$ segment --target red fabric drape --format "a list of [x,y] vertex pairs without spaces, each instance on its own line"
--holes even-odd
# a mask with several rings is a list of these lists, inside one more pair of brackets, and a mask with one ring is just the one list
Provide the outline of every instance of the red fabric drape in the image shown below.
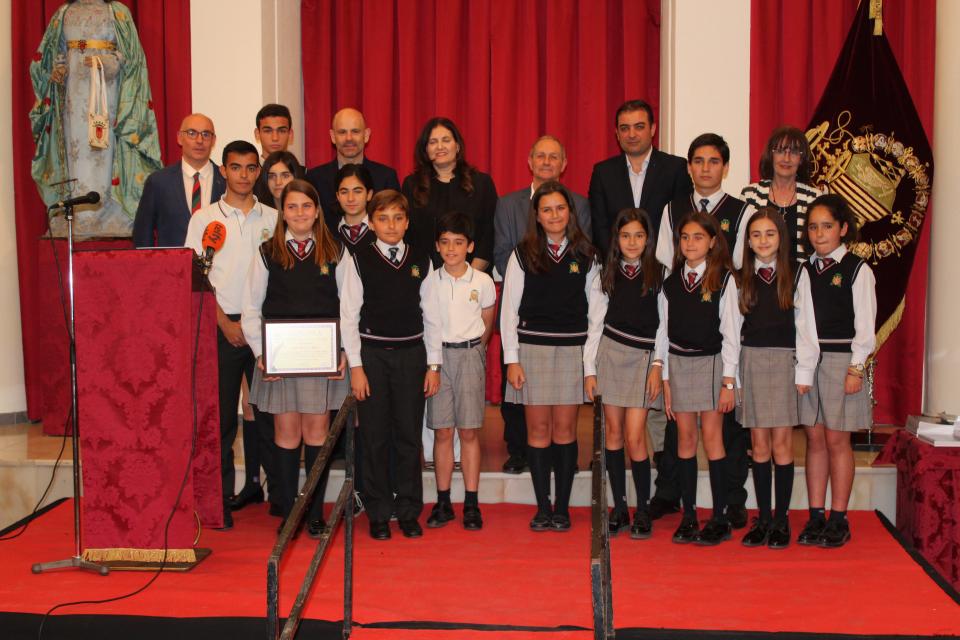
[[[808,124],[834,66],[857,9],[858,0],[753,0],[751,18],[751,65],[750,140],[754,179],[758,178],[757,164],[769,134],[776,126],[786,123],[803,128]],[[920,413],[922,396],[925,313],[930,226],[929,217],[919,241],[907,290],[904,314],[900,325],[878,353],[874,393],[878,403],[874,412],[875,423],[903,424],[907,415]],[[928,139],[933,141],[934,42],[936,0],[887,0],[884,4],[883,26],[911,94]]]
[[558,136],[566,146],[569,162],[564,182],[585,195],[593,163],[617,152],[612,120],[616,107],[628,98],[645,98],[658,107],[660,0],[422,0],[414,3],[389,0],[301,0],[307,164],[312,166],[333,158],[327,130],[334,111],[347,105],[361,108],[373,133],[367,150],[370,158],[395,166],[401,179],[412,170],[414,142],[424,122],[433,115],[447,115],[459,125],[466,139],[466,158],[481,170],[491,174],[501,195],[530,183],[526,159],[533,140],[544,132]]
[[[28,2],[13,2],[11,15],[12,85],[15,212],[19,271],[20,305],[23,341],[24,369],[28,416],[32,419],[41,419],[42,384],[42,368],[39,363],[41,337],[37,328],[39,314],[49,312],[41,308],[38,290],[43,285],[38,278],[38,238],[47,228],[43,205],[30,174],[30,163],[34,150],[27,114],[35,101],[29,75],[29,64],[51,16],[63,2],[59,0],[32,0]],[[191,111],[189,0],[122,0],[131,10],[147,60],[154,108],[160,133],[160,143],[165,163],[180,155],[174,137],[179,120]]]

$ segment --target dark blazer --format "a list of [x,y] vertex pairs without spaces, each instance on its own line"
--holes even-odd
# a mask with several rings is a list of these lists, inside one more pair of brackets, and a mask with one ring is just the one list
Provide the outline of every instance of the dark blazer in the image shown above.
[[[612,227],[620,210],[635,207],[624,153],[596,163],[593,169],[588,193],[593,219],[593,240],[602,255],[606,255],[610,241]],[[647,211],[653,226],[653,240],[657,238],[663,208],[674,198],[691,193],[693,186],[687,170],[686,159],[661,152],[654,148],[651,152],[640,200],[640,207]]]
[[[191,216],[187,201],[182,174],[182,160],[167,166],[153,173],[146,179],[136,214],[133,227],[133,240],[136,247],[150,247],[154,246],[167,247],[183,246]],[[219,200],[225,191],[225,181],[217,164],[213,163],[213,172],[211,202]]]
[[[336,235],[337,229],[341,216],[336,198],[334,182],[339,168],[336,157],[331,161],[308,170],[305,177],[317,190],[328,228]],[[365,157],[362,164],[366,167],[372,176],[375,192],[387,189],[400,190],[400,185],[396,171],[389,166],[372,161]]]
[[[506,267],[510,255],[526,232],[531,202],[530,186],[524,188],[501,197],[497,203],[494,222],[494,264],[502,277],[505,273]],[[581,195],[571,191],[579,225],[587,238],[591,238],[592,223],[589,201]]]

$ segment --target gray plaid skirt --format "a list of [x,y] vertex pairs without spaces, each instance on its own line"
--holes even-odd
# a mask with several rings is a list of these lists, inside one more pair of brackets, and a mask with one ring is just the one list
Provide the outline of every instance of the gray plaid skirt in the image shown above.
[[598,389],[604,404],[618,407],[637,408],[651,408],[662,411],[662,392],[652,404],[648,402],[646,391],[646,382],[653,357],[651,350],[627,346],[604,335],[600,340],[597,358],[597,373]]
[[821,352],[821,357],[814,378],[814,383],[810,391],[800,397],[800,418],[801,424],[810,426],[823,423],[827,428],[837,431],[854,431],[871,428],[873,419],[871,402],[868,395],[865,381],[860,392],[850,395],[844,394],[844,383],[851,357],[849,352]]
[[742,389],[742,403],[739,408],[738,417],[745,428],[791,427],[799,424],[799,400],[795,384],[795,353],[793,349],[760,348],[745,346],[741,348],[740,373]]
[[320,414],[339,409],[350,389],[349,377],[342,380],[332,380],[322,377],[289,377],[276,381],[264,381],[262,371],[256,366],[250,393],[250,403],[262,411],[274,414],[292,412]]
[[723,362],[720,354],[705,356],[681,356],[669,353],[669,378],[672,402],[672,412],[695,412],[716,410],[723,376]]
[[506,386],[505,400],[516,404],[531,405],[578,405],[584,403],[583,381],[582,346],[557,346],[520,343],[519,360],[527,380],[520,390],[516,390],[508,382]]

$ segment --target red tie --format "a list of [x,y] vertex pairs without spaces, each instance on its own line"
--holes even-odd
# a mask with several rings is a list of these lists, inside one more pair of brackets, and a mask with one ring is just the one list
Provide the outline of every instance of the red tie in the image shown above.
[[634,276],[637,270],[637,266],[632,264],[627,264],[623,266],[627,276],[632,277]]
[[299,257],[301,258],[305,257],[307,250],[307,246],[310,240],[308,239],[302,241],[298,240],[294,240],[297,246],[296,250]]
[[191,215],[201,208],[201,194],[200,173],[196,171],[193,177],[193,184],[191,194]]
[[834,264],[835,260],[829,257],[824,258],[819,258],[821,270],[828,268],[833,264]]
[[688,283],[691,288],[696,284],[698,276],[695,271],[690,271],[687,275]]
[[554,257],[557,257],[559,253],[560,246],[559,244],[551,243],[548,242],[548,247]]
[[758,273],[762,279],[768,283],[772,281],[774,273],[774,269],[770,267],[762,267],[758,269]]
[[363,223],[353,225],[348,225],[348,230],[351,242],[355,242],[359,236],[362,229]]

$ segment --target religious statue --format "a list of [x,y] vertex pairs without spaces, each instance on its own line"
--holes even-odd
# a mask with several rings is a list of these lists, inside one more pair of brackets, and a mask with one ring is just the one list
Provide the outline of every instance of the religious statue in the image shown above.
[[[78,206],[74,223],[75,235],[91,237],[129,236],[145,178],[161,166],[157,126],[152,106],[145,57],[129,10],[121,2],[101,0],[70,0],[54,13],[29,68],[36,101],[29,114],[36,148],[32,163],[32,175],[46,205],[95,190],[101,197],[100,204]],[[51,220],[51,233],[63,236],[66,227],[61,217]]]

